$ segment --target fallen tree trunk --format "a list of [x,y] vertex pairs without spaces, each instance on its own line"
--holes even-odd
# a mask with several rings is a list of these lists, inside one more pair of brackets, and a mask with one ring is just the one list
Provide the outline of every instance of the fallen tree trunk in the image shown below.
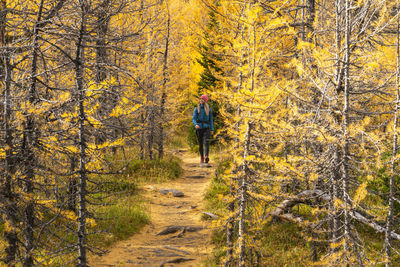
[[[387,230],[385,229],[387,228],[383,227],[376,222],[373,221],[363,216],[359,213],[356,211],[351,211],[350,214],[351,217],[357,221],[365,224],[369,226],[375,230],[380,233],[383,233]],[[400,235],[395,232],[391,231],[391,237],[395,239],[400,240]]]
[[[285,220],[304,225],[309,225],[307,226],[312,227],[315,225],[301,217],[297,216],[290,212],[291,208],[298,204],[310,204],[311,200],[316,200],[323,201],[327,202],[331,200],[329,195],[320,190],[306,190],[291,198],[283,201],[273,210],[268,214],[268,217],[271,217]],[[351,210],[349,214],[353,219],[370,227],[376,231],[383,234],[386,230],[386,228],[382,226],[377,222],[373,220],[373,216],[366,214],[362,214],[363,212],[355,210]],[[392,238],[400,241],[400,235],[392,230],[391,235]]]

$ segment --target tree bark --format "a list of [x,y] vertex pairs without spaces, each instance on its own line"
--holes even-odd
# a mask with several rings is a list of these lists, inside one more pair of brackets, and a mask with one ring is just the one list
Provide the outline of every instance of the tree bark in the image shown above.
[[[385,266],[390,267],[391,265],[391,246],[392,244],[391,239],[391,235],[393,223],[394,205],[395,183],[395,178],[397,174],[397,165],[396,158],[398,151],[398,134],[397,132],[399,107],[400,101],[400,49],[400,19],[398,14],[397,20],[396,35],[396,82],[395,86],[396,88],[396,98],[394,115],[393,132],[392,156],[391,163],[391,172],[389,180],[388,212],[386,221],[385,242],[384,246],[385,250],[386,261]],[[399,1],[397,0],[397,12],[399,12]]]
[[110,0],[105,0],[98,6],[97,20],[96,33],[97,31],[96,38],[97,36],[96,45],[96,82],[100,83],[107,78],[107,71],[106,67],[107,61],[107,54],[106,35],[107,35],[110,18],[107,12],[108,7],[110,4]]
[[[149,118],[149,124],[148,143],[147,142],[148,150],[148,155],[150,160],[154,159],[153,158],[153,147],[155,131],[155,108],[153,100],[152,103],[148,108],[148,113],[147,117]],[[154,93],[154,89],[153,90],[154,85],[151,85],[153,93]],[[154,98],[154,94],[150,97]]]
[[251,136],[252,124],[249,122],[247,126],[245,144],[243,156],[244,160],[242,167],[242,173],[240,178],[239,197],[239,230],[238,234],[239,246],[239,267],[246,266],[245,260],[246,248],[245,236],[246,232],[245,226],[246,214],[246,210],[248,199],[247,189],[248,177],[248,163],[246,159],[249,153],[249,151]]
[[78,39],[76,45],[75,68],[76,89],[78,94],[79,130],[79,193],[78,191],[79,199],[78,226],[77,236],[78,234],[78,267],[87,267],[86,244],[86,220],[87,216],[86,199],[87,190],[86,151],[85,126],[85,119],[86,115],[84,103],[86,94],[84,86],[84,72],[83,65],[84,67],[85,47],[86,23],[87,18],[88,6],[85,0],[80,0],[81,24]]
[[[5,171],[2,178],[1,185],[1,193],[3,197],[5,213],[7,222],[11,225],[11,228],[5,230],[4,235],[7,245],[5,249],[5,258],[4,262],[9,266],[15,266],[18,238],[15,228],[17,225],[18,221],[16,217],[17,209],[15,196],[13,188],[13,177],[15,173],[16,164],[13,141],[13,132],[11,124],[12,108],[11,86],[12,74],[12,67],[10,63],[10,58],[9,51],[4,51],[1,56],[1,77],[4,82],[4,101],[3,112],[4,138],[4,143],[6,144],[5,153]],[[0,5],[1,10],[0,19],[0,41],[2,47],[8,47],[6,24],[7,25],[7,0],[1,0]]]
[[[232,215],[227,219],[226,238],[226,242],[227,252],[226,256],[225,267],[233,266],[234,262],[233,261],[233,253],[234,233],[235,219],[233,216],[235,209],[235,195],[235,185],[236,181],[234,179],[237,173],[238,169],[236,165],[236,161],[234,156],[233,162],[233,166],[231,171],[232,173],[230,180],[230,195],[232,200],[228,205],[228,212]],[[240,93],[242,88],[243,82],[243,72],[241,71],[243,64],[244,52],[242,47],[239,64],[239,71],[237,91],[238,95]],[[235,149],[236,150],[240,147],[238,135],[236,135],[234,139]],[[240,25],[240,38],[244,39],[244,25],[242,22]],[[241,121],[240,119],[235,123],[235,130],[238,134]],[[236,111],[237,118],[240,118],[241,108],[240,104],[239,104]],[[246,9],[243,8],[243,16]]]
[[348,185],[349,181],[349,166],[350,162],[349,145],[349,126],[350,84],[350,29],[350,5],[349,0],[345,0],[345,34],[344,49],[345,53],[344,58],[344,87],[343,120],[343,149],[342,147],[343,158],[341,166],[342,174],[342,185],[344,205],[344,248],[343,246],[344,251],[349,251],[350,229],[350,221],[348,213],[351,205],[350,200],[348,195],[349,191]]
[[[34,194],[34,186],[35,168],[34,170],[35,162],[35,156],[33,151],[33,147],[35,142],[35,120],[33,115],[29,114],[27,117],[24,135],[23,149],[24,153],[25,181],[25,191],[28,196]],[[24,230],[25,246],[23,266],[29,267],[34,265],[33,251],[35,243],[34,241],[35,213],[35,202],[33,198],[29,198],[27,201],[24,212],[25,216],[25,228]],[[34,105],[38,98],[36,90],[37,77],[36,79],[37,71],[37,62],[39,50],[38,39],[39,41],[39,26],[42,16],[44,1],[42,0],[40,2],[37,20],[34,27],[34,35],[32,56],[31,75],[29,91],[29,101],[31,105]]]
[[315,19],[315,10],[316,12],[315,5],[315,0],[307,0],[307,15],[306,24],[308,28],[307,34],[305,38],[305,39],[307,42],[311,42],[312,40],[312,38],[308,36],[310,32],[311,34],[314,30],[313,24]]
[[[76,177],[70,177],[70,179],[68,181],[68,185],[67,204],[67,209],[73,211],[76,215],[77,213],[76,203],[77,201],[77,181]],[[76,159],[73,155],[70,159],[70,171],[72,174],[75,170],[76,166]]]
[[164,125],[163,127],[165,116],[165,112],[166,90],[167,77],[168,59],[169,46],[170,32],[170,15],[168,3],[166,0],[167,10],[168,14],[167,15],[167,30],[165,42],[165,46],[163,62],[163,74],[162,91],[160,104],[159,129],[159,133],[158,156],[161,160],[162,159],[164,155]]

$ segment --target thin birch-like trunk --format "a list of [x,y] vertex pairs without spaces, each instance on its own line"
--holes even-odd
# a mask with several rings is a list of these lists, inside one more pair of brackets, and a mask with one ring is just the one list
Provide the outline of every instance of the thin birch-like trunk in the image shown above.
[[336,23],[335,27],[336,27],[335,31],[336,49],[336,79],[335,83],[336,89],[337,94],[338,94],[343,91],[343,80],[344,68],[343,68],[341,56],[342,44],[341,27],[342,29],[342,14],[343,10],[342,1],[344,0],[336,0]]
[[[239,199],[239,229],[238,233],[239,247],[239,267],[243,267],[246,266],[245,260],[246,258],[246,244],[245,239],[246,231],[245,227],[246,213],[246,208],[248,200],[247,188],[248,178],[248,163],[246,159],[249,153],[252,125],[249,121],[247,126],[243,156],[244,159],[242,167],[242,173],[240,178]],[[251,111],[250,114],[251,116]]]
[[[396,37],[396,85],[396,100],[394,116],[393,131],[394,134],[393,139],[392,151],[391,168],[391,173],[389,182],[388,211],[386,222],[385,241],[384,248],[385,246],[385,252],[386,260],[385,267],[391,267],[391,234],[393,223],[394,203],[395,185],[396,167],[397,165],[396,158],[398,150],[397,148],[398,142],[398,136],[397,131],[399,106],[400,102],[400,92],[399,88],[400,84],[400,31],[400,19],[398,14],[397,18]],[[399,10],[399,1],[397,0],[397,10]]]
[[163,74],[162,91],[160,104],[159,129],[159,134],[158,155],[159,158],[162,159],[164,155],[164,127],[163,127],[165,116],[165,112],[166,90],[167,77],[168,59],[169,46],[170,32],[170,14],[169,9],[168,2],[166,2],[167,8],[167,31],[165,43],[165,46],[163,62]]
[[[235,189],[234,182],[235,184],[234,177],[237,172],[236,161],[234,158],[233,163],[232,172],[231,170],[232,175],[230,179],[230,195],[231,199],[232,199],[228,205],[228,211],[230,215],[227,221],[226,245],[227,249],[227,253],[226,257],[225,266],[226,267],[232,266],[233,262],[233,239],[234,225],[235,219],[233,216],[235,208]],[[235,136],[234,142],[235,146],[233,147],[235,152],[239,147],[239,139]],[[238,91],[242,90],[241,89],[243,76],[242,78],[242,72],[240,72],[239,77]],[[239,131],[240,121],[235,124],[235,130],[236,134]],[[238,119],[241,113],[241,106],[239,105],[236,112]],[[242,64],[242,58],[240,63],[240,67]]]
[[[338,242],[340,235],[339,231],[340,227],[339,212],[337,208],[333,203],[334,200],[339,198],[339,192],[340,188],[339,184],[340,176],[339,171],[337,167],[340,161],[339,154],[339,148],[335,146],[333,154],[332,179],[333,177],[332,186],[332,196],[333,194],[332,202],[330,205],[333,211],[333,219],[332,226],[333,224],[332,235],[332,240],[334,244]],[[336,49],[336,91],[339,95],[341,89],[340,88],[342,81],[341,54],[341,29],[342,5],[342,0],[336,0],[336,27],[335,31]],[[334,251],[338,249],[336,248]]]
[[[26,126],[26,130],[24,134],[24,140],[25,172],[26,170],[25,179],[25,191],[28,196],[34,194],[34,173],[35,157],[33,153],[32,147],[34,143],[34,133],[35,123],[34,116],[31,115],[27,117]],[[27,200],[24,212],[25,227],[24,231],[25,245],[23,264],[24,267],[29,267],[34,265],[34,259],[32,254],[34,249],[34,245],[35,209],[35,202],[33,198]],[[31,78],[29,92],[29,100],[30,104],[34,104],[37,99],[36,85],[37,65],[37,61],[39,50],[38,40],[39,38],[39,24],[42,18],[44,0],[41,0],[39,8],[38,15],[34,30],[33,51],[31,70]]]
[[145,117],[144,112],[146,111],[141,111],[140,120],[142,128],[140,134],[140,159],[143,160],[145,156],[145,125],[144,127],[145,121]]
[[[247,158],[250,152],[251,137],[253,124],[251,121],[247,122],[247,127],[244,147],[243,158],[242,173],[241,177],[239,191],[240,189],[239,202],[239,231],[238,235],[239,243],[239,267],[243,267],[246,266],[246,236],[245,238],[246,232],[245,224],[246,216],[246,209],[248,202],[248,190],[247,186],[249,177],[249,168]],[[250,91],[254,93],[255,81],[255,71],[256,37],[256,31],[254,21],[253,25],[249,26],[249,39],[252,38],[249,43],[253,46],[248,48],[248,52],[250,64],[249,63],[250,81]],[[248,119],[250,120],[252,116],[252,111],[250,108],[248,115]],[[251,9],[252,5],[250,0],[249,0],[248,4],[248,8]]]
[[87,187],[86,154],[85,125],[85,112],[84,101],[86,94],[84,87],[84,68],[83,70],[84,58],[87,11],[87,4],[84,0],[80,0],[81,10],[81,25],[76,46],[75,72],[76,86],[78,94],[79,126],[79,193],[78,191],[79,199],[78,226],[78,245],[77,243],[78,251],[78,267],[87,267],[86,244],[86,222],[87,214],[86,201]]
[[[11,68],[8,57],[4,55],[3,59],[5,64],[4,68],[5,70],[5,87],[4,114],[3,113],[4,120],[5,142],[7,147],[5,150],[5,169],[2,193],[6,201],[5,206],[5,210],[8,222],[14,227],[16,227],[17,220],[16,216],[17,208],[15,201],[15,195],[13,191],[13,184],[12,180],[15,173],[16,164],[13,149],[13,136],[10,123],[12,103],[11,102]],[[5,249],[6,256],[5,257],[5,263],[9,266],[14,266],[16,257],[18,237],[14,228],[5,229],[4,236],[8,245]]]
[[[230,194],[232,201],[228,205],[228,212],[233,216],[229,216],[227,223],[227,227],[226,242],[227,252],[225,264],[225,267],[233,266],[233,239],[234,225],[235,219],[233,215],[235,208],[235,188],[234,183],[235,183],[234,179],[236,172],[237,174],[236,159],[233,160],[232,175],[230,181]],[[243,82],[243,75],[242,71],[239,72],[237,92],[238,94],[241,91]],[[235,146],[233,147],[235,152],[239,147],[239,139],[236,134],[234,141]],[[242,69],[244,53],[243,54],[243,50],[240,57],[239,67],[240,71]],[[235,132],[238,134],[241,121],[240,120],[235,123]],[[240,118],[241,110],[241,105],[239,104],[237,108],[236,114],[237,118]],[[241,35],[242,41],[244,34],[244,26],[241,22]]]
[[[108,72],[106,66],[109,65],[109,59],[107,53],[107,35],[109,28],[110,19],[111,19],[108,9],[111,5],[111,0],[104,0],[97,6],[96,17],[96,50],[95,78],[95,82],[99,84],[106,80]],[[101,94],[98,100],[100,104],[100,107],[97,112],[100,120],[105,120],[114,107],[113,102],[115,95],[109,93],[114,89],[110,88],[105,88]],[[108,138],[110,138],[108,130],[106,133],[99,130],[94,130],[95,140],[96,144],[101,144],[107,141]]]
[[[96,45],[96,73],[95,77],[97,82],[99,83],[103,81],[107,78],[107,70],[105,66],[107,63],[107,52],[106,35],[108,31],[108,26],[110,19],[107,13],[107,9],[110,4],[110,0],[104,0],[98,7],[99,10],[97,15],[96,32],[97,36]],[[104,94],[105,98],[108,97]]]
[[[0,192],[4,197],[4,207],[7,221],[11,224],[12,228],[5,229],[4,233],[4,237],[6,241],[5,254],[4,262],[9,266],[15,266],[16,255],[18,247],[18,238],[17,233],[14,228],[17,224],[17,220],[16,216],[17,208],[15,200],[15,195],[13,191],[13,177],[15,173],[16,165],[13,147],[13,132],[11,124],[12,108],[11,84],[12,78],[12,67],[10,63],[10,58],[9,51],[5,50],[3,51],[1,59],[2,67],[2,74],[4,81],[4,93],[3,120],[4,140],[6,145],[5,152],[5,171],[1,183],[2,187]],[[1,0],[0,29],[0,38],[1,46],[8,48],[7,33],[6,29],[7,21],[7,0]]]
[[[150,160],[154,159],[153,158],[153,147],[155,131],[155,110],[154,101],[151,102],[153,103],[148,109],[148,115],[150,122],[150,126],[148,138],[148,155]],[[154,88],[153,90],[154,85],[151,85],[153,93],[151,97],[153,98],[154,96]]]
[[[340,196],[339,191],[340,171],[338,167],[340,163],[340,154],[339,150],[340,148],[336,145],[335,144],[334,148],[332,164],[332,196],[330,204],[331,211],[333,212],[332,217],[333,215],[332,224],[332,241],[331,241],[333,244],[338,243],[340,236],[340,231],[339,233],[340,226],[339,213],[337,209],[334,204],[334,200],[339,198]],[[333,249],[333,253],[337,251],[337,247]]]
[[350,157],[349,152],[349,118],[350,92],[349,94],[350,86],[350,20],[350,5],[349,0],[345,0],[345,25],[344,56],[344,94],[343,117],[343,158],[341,166],[342,170],[342,185],[344,205],[344,250],[346,253],[349,249],[350,231],[350,222],[349,213],[350,203],[348,193],[349,174],[348,173]]
[[[70,177],[70,179],[68,181],[67,208],[77,214],[76,204],[77,188],[77,181],[76,177]],[[70,159],[70,171],[72,174],[75,170],[76,168],[76,159],[73,155]]]
[[[156,128],[155,121],[156,112],[155,99],[155,86],[153,81],[150,81],[149,84],[149,95],[148,95],[150,102],[149,106],[146,107],[146,117],[149,122],[148,127],[147,143],[148,155],[149,159],[152,160],[153,158],[153,151],[154,137]],[[152,66],[151,62],[152,58],[150,55],[152,54],[152,49],[153,49],[152,45],[153,40],[150,40],[148,51],[148,55],[147,61],[148,71],[152,73]],[[154,30],[152,27],[151,31],[153,31]],[[154,33],[150,32],[149,34],[153,34]]]
[[[343,248],[345,253],[350,252],[350,249],[353,249],[357,257],[359,266],[364,266],[361,255],[358,250],[357,245],[351,234],[351,219],[349,214],[351,207],[351,200],[349,194],[349,188],[350,178],[349,174],[350,164],[350,132],[349,134],[350,124],[349,116],[350,110],[350,70],[351,58],[350,60],[351,53],[350,49],[351,25],[351,5],[350,0],[345,0],[345,21],[344,60],[344,95],[343,118],[343,158],[341,166],[342,168],[342,185],[344,205],[343,215],[344,217],[344,243]],[[351,244],[352,248],[349,248]]]

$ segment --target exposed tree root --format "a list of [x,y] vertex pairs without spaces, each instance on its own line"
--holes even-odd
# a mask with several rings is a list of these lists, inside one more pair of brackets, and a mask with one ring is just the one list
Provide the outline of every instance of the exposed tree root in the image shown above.
[[155,235],[166,235],[175,233],[179,231],[182,231],[181,234],[184,234],[184,232],[196,232],[201,230],[205,228],[200,227],[186,226],[169,226],[160,232]]

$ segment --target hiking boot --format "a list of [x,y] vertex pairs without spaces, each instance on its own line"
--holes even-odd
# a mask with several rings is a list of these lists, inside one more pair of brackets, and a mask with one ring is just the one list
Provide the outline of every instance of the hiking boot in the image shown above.
[[209,158],[207,156],[205,159],[205,163],[208,163],[209,162]]
[[201,163],[204,163],[204,157],[201,157]]

